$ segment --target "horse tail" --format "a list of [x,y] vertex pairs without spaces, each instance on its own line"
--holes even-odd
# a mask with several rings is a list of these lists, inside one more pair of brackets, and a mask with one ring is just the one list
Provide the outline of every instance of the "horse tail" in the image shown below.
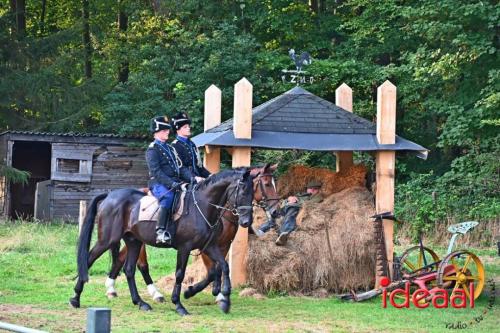
[[93,198],[91,203],[86,213],[85,219],[81,230],[79,239],[77,256],[78,274],[79,278],[84,282],[88,282],[89,276],[88,278],[89,251],[93,229],[95,224],[95,218],[97,214],[97,206],[99,202],[107,197],[109,195],[107,193],[103,193]]

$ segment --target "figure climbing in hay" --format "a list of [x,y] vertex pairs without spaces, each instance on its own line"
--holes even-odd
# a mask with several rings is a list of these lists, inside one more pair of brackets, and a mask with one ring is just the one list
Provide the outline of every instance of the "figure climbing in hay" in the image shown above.
[[293,196],[288,197],[287,200],[282,202],[281,208],[276,210],[272,217],[257,230],[257,235],[260,236],[272,228],[277,229],[278,227],[275,221],[279,216],[283,216],[283,222],[279,230],[279,235],[276,241],[276,245],[281,246],[286,245],[290,233],[296,229],[296,219],[303,204],[307,201],[314,203],[319,203],[324,200],[320,192],[322,184],[315,180],[314,180],[307,183],[305,193],[299,193]]

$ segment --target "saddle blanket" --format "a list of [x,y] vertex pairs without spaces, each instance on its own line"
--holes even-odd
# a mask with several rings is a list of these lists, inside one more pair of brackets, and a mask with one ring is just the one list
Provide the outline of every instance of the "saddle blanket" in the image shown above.
[[[138,221],[157,221],[160,207],[159,207],[157,198],[152,195],[149,191],[147,195],[140,199],[140,205]],[[182,191],[178,200],[177,208],[173,215],[173,221],[177,221],[181,216],[184,209],[184,200],[187,192],[186,191],[187,184],[183,184],[181,188]]]

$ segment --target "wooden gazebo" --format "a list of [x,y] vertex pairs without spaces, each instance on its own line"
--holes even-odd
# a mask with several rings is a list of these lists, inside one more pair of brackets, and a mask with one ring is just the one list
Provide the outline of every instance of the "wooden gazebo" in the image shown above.
[[[394,210],[395,151],[410,151],[425,159],[428,151],[424,147],[395,135],[396,115],[396,87],[388,80],[378,88],[377,105],[377,120],[376,124],[352,113],[352,90],[344,83],[336,91],[335,105],[299,87],[294,88],[252,109],[252,85],[244,77],[235,85],[234,102],[234,118],[221,123],[221,91],[214,84],[205,91],[205,118],[204,133],[192,138],[198,147],[205,147],[205,166],[212,172],[217,172],[220,167],[220,149],[225,148],[232,154],[232,167],[250,166],[252,148],[316,150],[336,152],[337,172],[341,172],[353,164],[352,151],[366,151],[376,153],[376,212],[380,213]],[[246,259],[248,251],[248,229],[239,228],[229,254],[232,281],[235,286],[246,283]],[[393,251],[393,221],[384,219],[385,248],[389,269],[392,269]],[[381,274],[377,267],[377,283]]]

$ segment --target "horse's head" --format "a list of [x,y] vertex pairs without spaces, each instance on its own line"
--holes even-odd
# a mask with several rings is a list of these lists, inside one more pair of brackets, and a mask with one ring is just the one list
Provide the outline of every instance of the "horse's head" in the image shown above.
[[260,168],[255,168],[251,170],[251,174],[255,177],[253,181],[254,189],[254,199],[258,204],[258,205],[264,209],[268,217],[272,216],[278,207],[280,199],[278,194],[276,190],[276,186],[273,174],[277,167],[277,164],[272,165],[269,163],[264,166]]
[[254,197],[254,191],[253,180],[255,176],[251,174],[250,169],[242,169],[241,177],[236,178],[228,188],[228,196],[227,201],[230,206],[234,207],[234,212],[238,217],[238,222],[241,227],[249,227],[253,221],[253,208],[252,204]]

